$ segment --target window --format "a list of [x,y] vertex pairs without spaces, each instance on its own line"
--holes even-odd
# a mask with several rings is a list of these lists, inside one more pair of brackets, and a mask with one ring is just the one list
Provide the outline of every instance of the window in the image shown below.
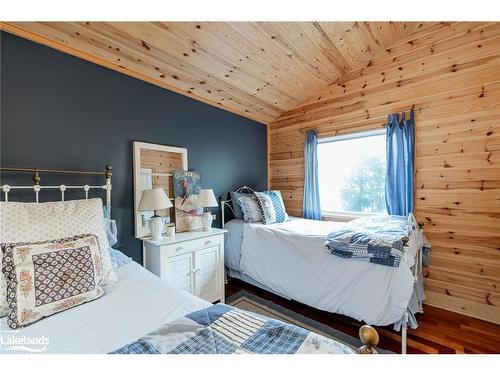
[[385,196],[386,142],[385,129],[371,132],[367,132],[329,138],[320,140],[318,146],[318,163],[320,198],[322,210],[324,214],[339,213],[386,213]]

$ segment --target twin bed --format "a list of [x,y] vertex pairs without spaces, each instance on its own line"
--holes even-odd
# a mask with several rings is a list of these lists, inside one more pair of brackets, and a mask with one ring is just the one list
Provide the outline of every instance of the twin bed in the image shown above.
[[[297,301],[321,310],[342,314],[373,325],[383,326],[394,324],[394,328],[402,331],[402,353],[406,352],[407,327],[415,328],[417,324],[415,314],[422,311],[422,302],[424,298],[422,272],[422,251],[425,241],[422,230],[416,222],[410,223],[414,228],[405,239],[403,250],[403,258],[399,267],[393,267],[334,256],[325,251],[325,240],[328,234],[344,227],[343,223],[291,218],[291,220],[281,223],[266,225],[259,223],[249,223],[242,220],[234,219],[223,224],[228,231],[225,242],[225,263],[229,277],[235,277],[286,298]],[[221,199],[221,207],[224,223],[226,206],[231,208],[231,200]],[[241,187],[239,191],[252,191],[247,187]],[[416,221],[411,214],[409,220]]]

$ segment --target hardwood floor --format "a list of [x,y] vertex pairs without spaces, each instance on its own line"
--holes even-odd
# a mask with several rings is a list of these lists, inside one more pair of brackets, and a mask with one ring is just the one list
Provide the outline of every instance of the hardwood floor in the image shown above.
[[[445,354],[464,353],[500,353],[500,326],[473,318],[430,306],[424,305],[425,314],[418,316],[419,328],[415,330],[408,330],[408,354],[428,354],[441,353]],[[226,297],[243,290],[280,305],[354,337],[358,337],[358,330],[362,323],[344,316],[315,309],[295,301],[290,301],[234,278],[230,278],[226,288]],[[390,327],[376,327],[380,337],[379,347],[400,353],[400,334]]]

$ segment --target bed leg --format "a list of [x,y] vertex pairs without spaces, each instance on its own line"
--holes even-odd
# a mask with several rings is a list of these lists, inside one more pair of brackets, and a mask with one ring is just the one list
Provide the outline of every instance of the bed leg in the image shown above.
[[[423,249],[421,248],[418,254],[419,255],[418,259],[419,269],[419,276],[421,275],[423,279]],[[419,312],[422,313],[424,312],[423,307],[423,301],[419,301]]]
[[221,217],[221,228],[224,229],[225,225],[225,201],[226,200],[220,199]]
[[401,343],[401,354],[407,354],[407,327],[408,317],[408,313],[406,310],[403,317],[402,327],[402,331],[401,336],[402,336]]

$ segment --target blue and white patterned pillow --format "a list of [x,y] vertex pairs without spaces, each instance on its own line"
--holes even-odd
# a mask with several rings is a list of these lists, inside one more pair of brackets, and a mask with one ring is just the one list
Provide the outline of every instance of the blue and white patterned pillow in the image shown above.
[[258,206],[262,219],[262,224],[271,224],[276,223],[276,211],[272,200],[270,196],[264,192],[255,192],[254,195],[255,195]]
[[132,258],[129,257],[124,254],[120,251],[112,248],[111,247],[109,248],[112,264],[115,269],[120,267],[131,262]]
[[242,196],[238,198],[238,203],[239,201],[243,214],[244,220],[248,222],[253,222],[253,223],[262,221],[261,213],[258,206],[255,196],[249,196]]
[[267,224],[281,223],[289,220],[280,191],[265,191],[263,192],[255,192],[254,194],[256,198],[260,212],[262,217],[262,223]]

